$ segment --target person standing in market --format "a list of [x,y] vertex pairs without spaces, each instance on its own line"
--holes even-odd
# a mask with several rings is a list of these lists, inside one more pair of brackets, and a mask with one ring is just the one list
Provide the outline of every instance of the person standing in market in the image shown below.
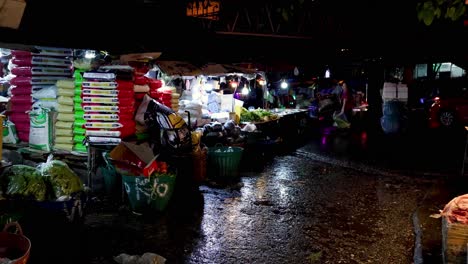
[[340,101],[341,105],[340,111],[338,115],[344,115],[348,121],[348,123],[351,119],[352,115],[352,111],[354,107],[354,102],[352,94],[350,89],[347,84],[344,80],[342,80],[337,83],[341,86],[342,90]]

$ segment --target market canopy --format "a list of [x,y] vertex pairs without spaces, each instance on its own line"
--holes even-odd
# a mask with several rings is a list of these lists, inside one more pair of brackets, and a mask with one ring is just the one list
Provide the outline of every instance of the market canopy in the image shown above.
[[230,74],[253,74],[258,71],[255,69],[251,69],[233,65],[226,64],[222,64],[210,63],[199,67],[189,62],[179,61],[158,61],[156,63],[161,71],[168,75],[173,76],[196,76],[201,75],[220,76]]

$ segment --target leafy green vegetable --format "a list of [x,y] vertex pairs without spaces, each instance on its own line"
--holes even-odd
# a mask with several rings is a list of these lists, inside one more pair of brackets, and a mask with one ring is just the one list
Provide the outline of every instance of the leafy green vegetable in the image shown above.
[[62,196],[68,196],[72,194],[83,190],[83,184],[80,178],[69,168],[67,164],[61,161],[57,160],[52,160],[52,161],[42,164],[41,168],[41,172],[43,176],[50,177],[49,179],[52,185],[52,189],[57,199]]
[[6,186],[6,194],[10,196],[20,196],[26,198],[33,198],[39,201],[46,200],[47,196],[47,184],[36,168],[30,166],[22,165],[13,165],[4,172],[2,176],[2,186]]

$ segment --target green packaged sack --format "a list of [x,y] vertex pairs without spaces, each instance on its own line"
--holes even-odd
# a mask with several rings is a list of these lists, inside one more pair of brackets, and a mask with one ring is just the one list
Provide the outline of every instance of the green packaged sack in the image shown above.
[[84,112],[82,111],[75,111],[74,118],[75,116],[75,120],[78,119],[83,119]]
[[86,129],[79,127],[74,127],[73,132],[74,135],[80,135],[84,136],[86,133]]
[[73,137],[73,141],[76,143],[82,143],[84,141],[85,137],[85,136],[80,135],[76,135]]
[[73,151],[82,152],[87,152],[87,150],[86,146],[85,146],[82,144],[76,144],[73,149],[75,150]]
[[75,127],[82,128],[86,122],[83,118],[79,118],[81,119],[75,119],[74,126]]

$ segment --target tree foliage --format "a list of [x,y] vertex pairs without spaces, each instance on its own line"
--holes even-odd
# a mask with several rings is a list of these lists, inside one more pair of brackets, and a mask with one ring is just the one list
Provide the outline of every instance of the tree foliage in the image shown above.
[[417,17],[419,21],[423,22],[426,26],[430,26],[435,20],[443,19],[454,22],[459,20],[465,14],[466,10],[465,4],[463,0],[423,0],[417,4]]

